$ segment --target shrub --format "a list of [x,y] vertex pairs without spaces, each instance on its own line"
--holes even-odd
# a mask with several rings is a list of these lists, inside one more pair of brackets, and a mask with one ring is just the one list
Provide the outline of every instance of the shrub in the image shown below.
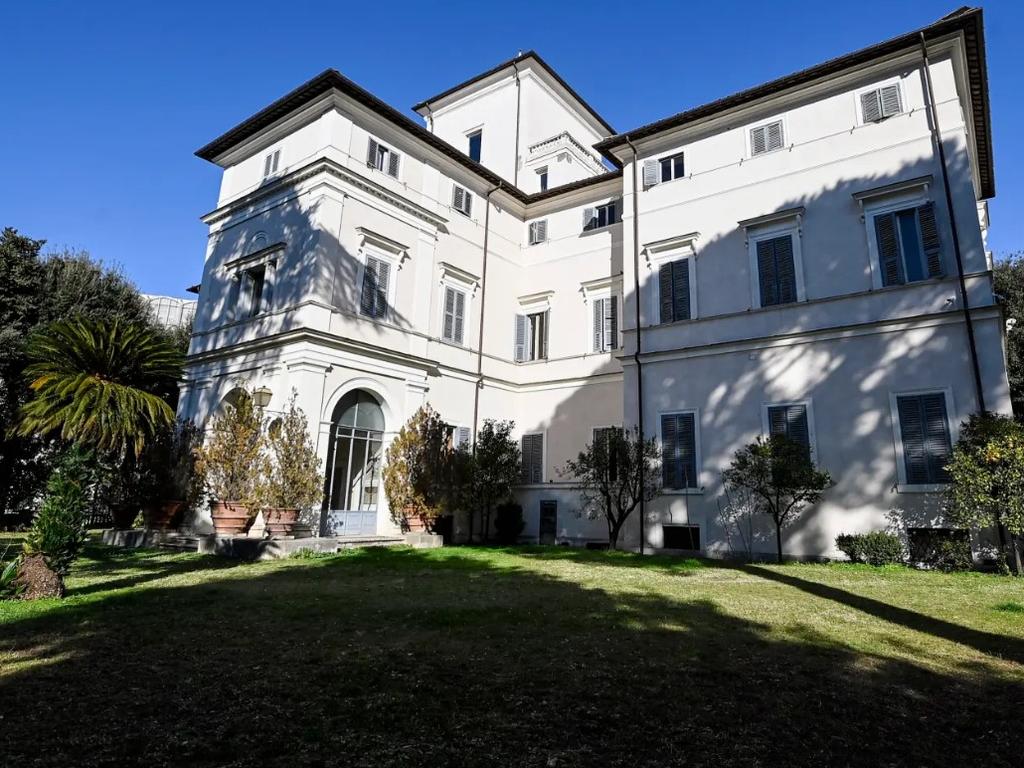
[[216,500],[237,503],[255,510],[260,507],[265,491],[264,478],[270,473],[266,455],[262,413],[256,408],[250,393],[241,391],[234,400],[225,404],[224,410],[213,418],[205,442],[197,451],[196,467]]
[[498,543],[509,545],[517,543],[525,524],[523,517],[523,510],[520,504],[510,501],[497,506],[495,520],[496,538]]
[[310,438],[307,419],[303,411],[296,405],[297,393],[293,390],[283,417],[270,427],[268,438],[272,462],[267,492],[269,508],[295,508],[305,510],[319,503],[323,497],[323,479],[315,446]]
[[878,566],[903,563],[905,559],[903,543],[899,537],[893,534],[884,532],[872,532],[865,534],[842,534],[836,537],[836,547],[841,551],[853,562]]
[[0,555],[0,600],[4,599],[17,597],[21,590],[21,586],[16,580],[19,571],[22,557],[16,555],[13,559],[7,560],[9,548],[9,544]]
[[949,535],[934,535],[918,542],[914,559],[927,567],[948,572],[972,570],[973,564],[969,539],[965,536]]

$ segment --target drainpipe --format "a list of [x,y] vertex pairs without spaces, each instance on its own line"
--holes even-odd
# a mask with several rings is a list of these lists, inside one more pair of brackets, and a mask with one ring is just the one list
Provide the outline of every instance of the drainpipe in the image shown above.
[[[641,328],[639,264],[638,188],[637,179],[637,151],[627,134],[624,140],[632,152],[632,193],[633,223],[633,254],[635,321],[636,335],[634,358],[636,369],[636,383],[638,422],[638,437],[642,447],[644,440],[644,418],[641,351]],[[641,471],[640,480],[640,500],[639,504],[640,524],[640,554],[644,554],[645,540],[645,472]]]
[[924,68],[926,95],[932,118],[931,124],[934,141],[938,151],[947,208],[949,214],[962,308],[967,334],[977,403],[981,414],[986,411],[973,323],[968,302],[962,256],[950,185],[944,148],[939,126],[937,110],[930,71],[930,67],[925,37],[924,33],[920,33],[920,44]]
[[516,88],[516,116],[515,139],[514,172],[513,184],[518,187],[518,177],[520,132],[521,87],[517,62],[513,62],[514,77]]
[[434,126],[432,110],[428,103],[425,107],[427,111],[427,129],[432,135],[433,131],[433,126]]
[[488,191],[485,197],[485,213],[483,243],[483,253],[480,295],[477,365],[477,377],[474,394],[473,424],[472,431],[472,449],[475,456],[478,424],[480,391],[483,385],[482,367],[483,361],[483,351],[484,315],[487,284],[486,283],[487,276],[490,202],[491,195],[503,187],[502,182],[499,181],[498,185]]

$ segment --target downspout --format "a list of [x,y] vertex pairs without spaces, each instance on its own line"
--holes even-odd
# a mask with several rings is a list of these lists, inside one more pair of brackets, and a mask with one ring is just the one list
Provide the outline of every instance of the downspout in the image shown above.
[[485,197],[485,213],[483,243],[483,253],[480,295],[477,366],[474,399],[472,437],[472,451],[475,456],[478,426],[480,391],[483,385],[482,367],[483,363],[483,343],[485,308],[488,253],[490,202],[491,195],[503,187],[502,181],[498,181],[498,185],[489,190]]
[[516,88],[516,112],[514,168],[513,183],[518,188],[519,149],[520,139],[520,120],[521,98],[521,87],[517,62],[513,62],[514,77]]
[[[636,370],[636,386],[638,421],[638,437],[642,447],[645,441],[641,351],[641,328],[639,264],[638,188],[637,179],[637,152],[628,135],[624,139],[632,152],[633,255],[635,321],[636,337],[634,355]],[[645,536],[645,471],[640,472],[640,501],[639,505],[640,523],[640,554],[644,554]]]
[[937,108],[933,88],[925,36],[923,32],[919,36],[924,69],[927,102],[931,111],[932,121],[931,125],[934,141],[937,147],[952,235],[962,309],[967,333],[977,403],[981,414],[987,411],[985,403],[973,323],[969,308],[962,256],[944,148],[939,126]]
[[433,135],[433,117],[432,110],[429,104],[426,104],[425,106],[427,113],[427,130]]

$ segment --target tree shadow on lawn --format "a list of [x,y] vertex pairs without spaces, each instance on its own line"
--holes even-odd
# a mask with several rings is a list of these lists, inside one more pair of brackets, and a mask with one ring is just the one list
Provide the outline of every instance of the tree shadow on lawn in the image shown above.
[[86,547],[85,556],[91,560],[76,568],[75,576],[93,578],[123,573],[127,575],[117,579],[104,579],[80,586],[74,585],[68,589],[67,596],[72,597],[136,587],[172,576],[201,570],[206,572],[226,570],[242,565],[243,561],[197,554],[193,555],[175,554],[171,552],[146,549],[119,549],[94,545]]
[[366,765],[428,766],[740,765],[1019,764],[1014,740],[1024,691],[1019,677],[984,661],[942,672],[885,655],[856,652],[831,635],[799,625],[792,630],[727,614],[714,601],[593,590],[478,553],[360,550],[333,558],[259,565],[189,586],[157,586],[62,606],[4,625],[0,658],[19,667],[0,669],[0,752],[10,764],[139,765]]
[[697,557],[682,557],[674,555],[653,555],[639,556],[634,552],[609,550],[589,550],[578,547],[560,546],[526,545],[525,546],[497,547],[492,550],[521,556],[527,559],[578,563],[597,566],[642,569],[676,574],[682,576],[689,576],[703,569],[730,567],[720,561]]

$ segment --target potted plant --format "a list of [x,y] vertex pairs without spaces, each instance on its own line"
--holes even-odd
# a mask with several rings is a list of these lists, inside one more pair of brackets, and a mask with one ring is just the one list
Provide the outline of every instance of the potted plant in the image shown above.
[[212,497],[210,506],[215,532],[221,535],[240,535],[247,531],[260,505],[268,471],[262,413],[255,406],[251,393],[243,391],[231,401],[225,403],[223,411],[211,420],[204,444],[196,451],[198,468]]
[[275,420],[268,431],[271,467],[265,494],[266,506],[263,510],[267,534],[272,538],[292,535],[301,510],[307,509],[321,501],[323,490],[323,482],[319,459],[309,434],[306,416],[296,404],[297,394],[293,389],[286,411],[280,419]]
[[178,421],[173,427],[160,434],[147,449],[145,455],[149,485],[147,497],[143,506],[143,512],[147,528],[165,530],[175,527],[180,523],[183,512],[193,506],[202,492],[203,478],[197,467],[196,449],[200,439],[200,430],[190,421]]

